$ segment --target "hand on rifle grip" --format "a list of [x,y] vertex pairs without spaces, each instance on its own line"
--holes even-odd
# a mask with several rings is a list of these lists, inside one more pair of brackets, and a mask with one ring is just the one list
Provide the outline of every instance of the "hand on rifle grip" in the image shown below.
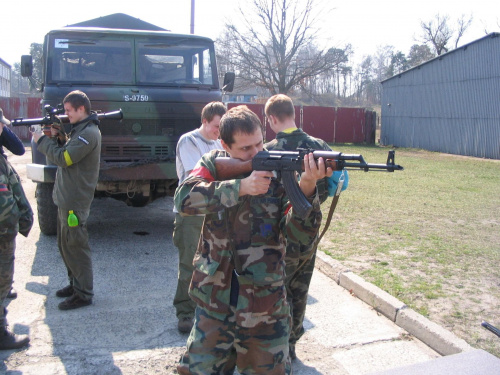
[[274,175],[272,171],[252,171],[252,173],[247,177],[241,180],[239,194],[240,196],[249,195],[255,196],[256,195],[265,194],[269,189],[271,179]]

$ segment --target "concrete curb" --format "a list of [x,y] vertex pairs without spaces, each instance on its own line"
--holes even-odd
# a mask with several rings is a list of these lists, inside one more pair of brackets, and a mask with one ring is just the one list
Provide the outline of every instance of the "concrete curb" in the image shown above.
[[426,344],[441,355],[448,355],[468,351],[474,349],[462,339],[459,338],[451,332],[431,321],[415,311],[409,308],[402,302],[376,286],[366,281],[361,277],[353,273],[346,267],[321,251],[317,251],[315,267],[333,280],[342,287],[369,305],[392,321],[397,325]]

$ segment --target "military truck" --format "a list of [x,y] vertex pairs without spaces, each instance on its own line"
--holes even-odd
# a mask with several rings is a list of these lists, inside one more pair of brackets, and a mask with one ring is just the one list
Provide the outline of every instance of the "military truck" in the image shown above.
[[[181,135],[198,127],[202,108],[209,102],[222,100],[222,92],[219,81],[213,40],[202,36],[174,34],[151,24],[123,14],[116,14],[51,31],[45,37],[43,48],[43,81],[41,87],[43,94],[41,105],[57,106],[70,91],[81,90],[87,94],[91,101],[93,110],[107,112],[122,108],[123,120],[102,120],[100,126],[102,137],[102,146],[99,177],[95,197],[112,197],[133,206],[144,206],[155,199],[173,194],[178,183],[175,165],[175,153],[177,141]],[[36,194],[39,224],[42,234],[56,234],[57,210],[52,200],[52,192],[57,167],[51,164],[36,148],[36,144],[32,144],[32,163],[27,165],[27,177],[37,183]],[[21,58],[21,75],[30,77],[34,68],[30,54]],[[235,74],[227,73],[224,79],[225,90],[231,92]]]

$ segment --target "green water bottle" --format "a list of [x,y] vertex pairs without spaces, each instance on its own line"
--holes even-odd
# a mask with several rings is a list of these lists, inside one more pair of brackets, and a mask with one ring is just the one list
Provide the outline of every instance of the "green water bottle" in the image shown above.
[[70,210],[69,212],[68,219],[68,223],[69,227],[75,227],[79,224],[77,216],[74,214],[73,210]]

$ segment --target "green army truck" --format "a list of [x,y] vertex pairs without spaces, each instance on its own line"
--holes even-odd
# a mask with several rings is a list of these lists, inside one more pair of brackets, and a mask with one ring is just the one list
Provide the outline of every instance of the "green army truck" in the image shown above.
[[[157,198],[172,195],[178,183],[175,165],[175,153],[177,141],[181,135],[198,127],[202,108],[210,101],[221,101],[222,91],[219,82],[213,40],[200,36],[174,34],[150,24],[123,14],[115,14],[49,32],[45,37],[43,49],[42,109],[47,105],[56,107],[69,92],[77,89],[86,93],[91,101],[93,110],[108,112],[122,109],[123,119],[119,121],[105,119],[101,121],[102,146],[99,178],[94,197],[112,197],[134,206],[143,206]],[[40,230],[45,234],[56,234],[57,210],[52,200],[52,191],[55,179],[56,166],[50,164],[32,142],[32,163],[27,165],[27,176],[37,183],[36,193]],[[21,57],[21,75],[30,77],[33,69],[31,55]],[[224,79],[225,91],[231,91],[234,80],[234,73],[227,73]]]

